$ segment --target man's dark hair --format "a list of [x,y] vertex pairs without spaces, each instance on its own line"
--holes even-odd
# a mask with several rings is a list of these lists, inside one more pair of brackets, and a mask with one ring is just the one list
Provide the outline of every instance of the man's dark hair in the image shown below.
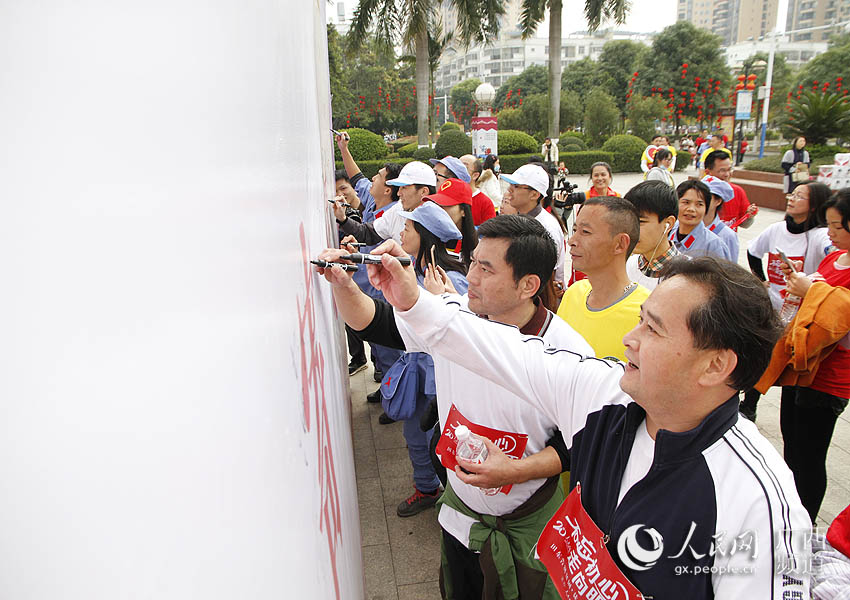
[[712,138],[716,138],[721,141],[722,141],[722,134],[718,133],[715,133],[711,135]]
[[511,267],[516,284],[524,275],[535,274],[540,280],[540,285],[534,296],[540,296],[553,274],[557,260],[557,247],[551,236],[542,224],[533,217],[518,215],[502,215],[489,219],[480,225],[478,232],[478,238],[505,239],[510,241],[505,254],[505,261]]
[[476,174],[474,173],[482,174],[483,164],[480,158],[476,158],[472,165],[472,172],[470,176]]
[[719,160],[731,159],[728,153],[722,150],[715,150],[706,156],[704,166],[706,170],[713,170],[715,163]]
[[712,194],[709,187],[703,182],[693,179],[689,179],[684,181],[676,188],[676,192],[678,199],[681,199],[688,190],[694,189],[702,198],[707,210],[710,206]]
[[649,214],[657,216],[659,221],[669,217],[678,215],[678,204],[676,193],[667,183],[660,181],[645,181],[632,188],[625,194],[624,198],[633,204],[639,215]]
[[424,188],[428,190],[426,195],[431,195],[436,194],[436,186],[418,184],[414,184],[415,188],[418,190],[420,190]]
[[652,136],[651,141],[655,142],[654,141],[660,138],[663,138],[664,136],[660,134],[656,134]]
[[623,233],[628,234],[630,242],[627,250],[626,257],[630,256],[639,239],[640,228],[639,223],[639,214],[633,203],[623,198],[608,196],[606,197],[596,197],[585,200],[582,208],[592,205],[601,205],[607,209],[606,221],[613,236]]
[[[402,165],[397,163],[385,163],[382,167],[386,169],[386,181],[398,178],[402,169]],[[399,200],[398,192],[400,188],[396,186],[387,186],[391,188],[391,199],[393,202]]]
[[826,210],[831,207],[840,213],[842,226],[846,231],[850,232],[850,188],[846,188],[836,192],[829,200],[825,202],[820,211],[821,217],[824,223],[826,222]]
[[350,179],[345,169],[337,169],[335,172],[335,183],[341,180],[345,180],[346,182],[350,183]]
[[782,332],[782,325],[763,284],[751,273],[739,266],[728,261],[710,257],[689,258],[680,256],[670,261],[661,274],[662,280],[675,276],[681,276],[704,287],[708,301],[699,304],[688,316],[687,325],[693,339],[694,346],[699,349],[732,350],[738,358],[736,366],[729,378],[728,385],[736,390],[750,390],[759,379],[769,364],[773,349]]

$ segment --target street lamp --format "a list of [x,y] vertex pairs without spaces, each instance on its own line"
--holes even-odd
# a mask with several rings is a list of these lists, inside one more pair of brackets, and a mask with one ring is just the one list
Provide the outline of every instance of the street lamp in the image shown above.
[[737,76],[739,82],[736,86],[736,118],[739,122],[738,141],[737,140],[735,163],[736,165],[740,164],[743,158],[742,151],[744,136],[743,132],[744,122],[749,120],[751,116],[753,89],[755,89],[755,82],[758,76],[753,72],[763,69],[767,64],[763,59],[752,61],[745,61],[742,66],[744,70],[743,73]]

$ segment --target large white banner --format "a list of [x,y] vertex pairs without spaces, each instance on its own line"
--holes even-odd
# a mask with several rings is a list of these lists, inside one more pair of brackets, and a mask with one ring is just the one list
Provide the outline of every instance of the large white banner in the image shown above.
[[151,3],[120,0],[40,1],[0,0],[0,273],[0,598],[12,600],[362,598],[362,571],[344,351],[328,288],[304,263],[328,243],[333,184],[323,0],[175,0]]

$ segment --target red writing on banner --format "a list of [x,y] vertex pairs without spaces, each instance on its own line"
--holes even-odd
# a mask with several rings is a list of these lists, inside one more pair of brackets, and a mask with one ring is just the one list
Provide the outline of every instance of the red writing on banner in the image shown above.
[[[455,437],[455,428],[461,425],[467,426],[472,433],[487,438],[502,450],[505,454],[514,459],[522,458],[529,436],[523,434],[498,430],[477,424],[470,421],[460,413],[456,406],[452,405],[443,430],[435,450],[443,466],[452,472],[457,464],[456,455],[456,449],[457,441]],[[501,488],[500,493],[508,494],[513,485],[506,485]]]
[[[774,284],[783,286],[784,287],[786,283],[785,278],[780,266],[783,262],[777,253],[769,252],[768,256],[767,273],[769,281]],[[805,256],[788,256],[789,259],[793,261],[803,261]]]
[[605,536],[585,510],[581,503],[579,483],[573,490],[545,527],[537,543],[537,555],[546,568],[562,599],[570,600],[638,600],[643,598],[640,592],[626,577],[614,562],[605,545]]
[[303,273],[306,294],[302,302],[297,306],[300,337],[302,395],[304,426],[307,433],[315,429],[317,442],[317,471],[320,494],[319,530],[326,536],[336,598],[340,598],[341,594],[337,566],[337,547],[341,539],[341,510],[335,470],[324,384],[324,368],[325,362],[322,349],[316,337],[316,322],[313,291],[314,275],[309,263],[310,259],[303,222],[300,226],[300,241],[304,268]]

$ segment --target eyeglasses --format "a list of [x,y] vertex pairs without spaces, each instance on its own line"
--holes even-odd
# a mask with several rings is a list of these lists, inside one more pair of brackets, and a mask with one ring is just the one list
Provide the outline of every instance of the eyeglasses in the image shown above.
[[529,191],[535,191],[532,187],[525,185],[515,184],[511,184],[512,189],[523,189]]
[[436,177],[444,179],[449,179],[449,176],[438,173],[435,170],[435,173]]
[[786,199],[788,200],[793,199],[801,199],[806,200],[807,198],[803,195],[796,191],[786,195]]

